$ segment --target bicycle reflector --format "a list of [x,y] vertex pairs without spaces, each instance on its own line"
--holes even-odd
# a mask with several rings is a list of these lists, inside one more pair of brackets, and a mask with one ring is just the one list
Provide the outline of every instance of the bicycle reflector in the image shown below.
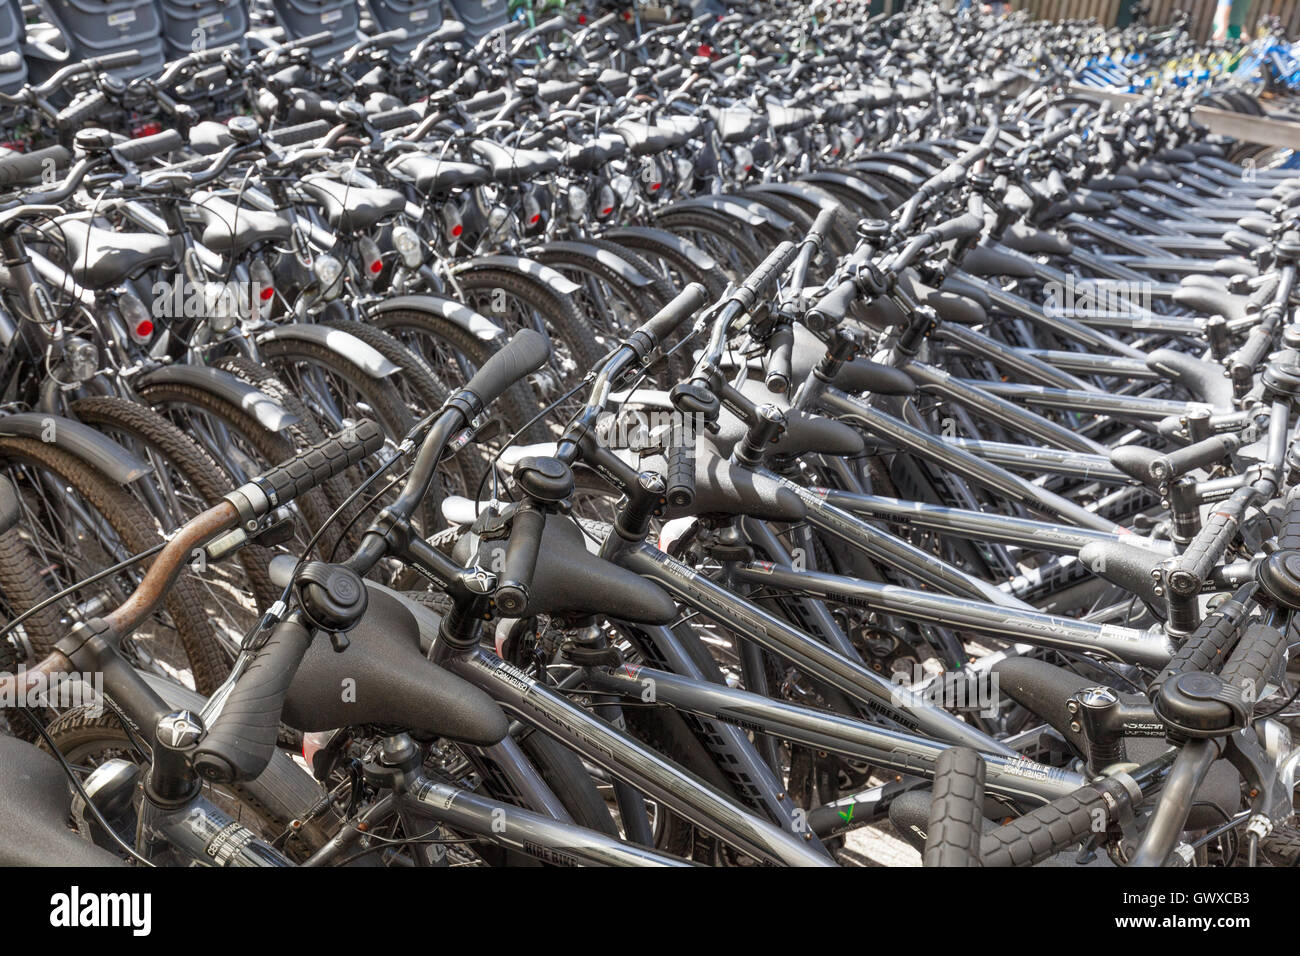
[[259,314],[264,310],[269,311],[270,305],[275,293],[273,275],[267,263],[263,259],[257,258],[249,265],[251,314],[255,316]]
[[541,205],[534,194],[531,190],[523,198],[523,209],[525,225],[530,228],[539,225],[541,220]]
[[603,185],[599,188],[596,210],[598,217],[603,218],[607,217],[614,212],[615,204],[615,198],[613,190],[607,185]]
[[368,282],[373,283],[383,271],[382,255],[378,246],[372,238],[365,236],[358,241],[358,248],[361,259],[363,272]]
[[128,291],[118,295],[118,303],[119,309],[130,336],[137,344],[147,344],[154,332],[154,324],[151,316],[144,304],[135,294]]

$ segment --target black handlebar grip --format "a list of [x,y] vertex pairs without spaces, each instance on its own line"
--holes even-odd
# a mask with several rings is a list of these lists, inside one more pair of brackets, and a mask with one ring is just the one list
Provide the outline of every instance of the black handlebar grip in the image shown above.
[[519,380],[542,367],[548,360],[552,349],[546,336],[532,329],[524,329],[517,332],[503,348],[488,359],[465,386],[465,390],[473,393],[484,406],[489,405]]
[[79,97],[57,114],[56,125],[59,129],[78,130],[87,126],[108,107],[108,100],[102,91],[96,90],[87,95]]
[[636,330],[650,336],[657,345],[663,343],[667,337],[706,303],[708,298],[707,290],[700,282],[691,282],[657,313]]
[[780,277],[786,270],[797,255],[798,247],[792,242],[783,240],[767,257],[744,281],[741,286],[732,297],[733,301],[740,302],[747,312]]
[[970,211],[950,220],[943,222],[931,230],[936,242],[940,242],[977,235],[983,230],[983,219]]
[[721,72],[735,65],[739,62],[739,54],[735,53],[731,53],[714,61],[709,64],[709,69]]
[[132,140],[117,145],[112,149],[120,158],[132,163],[136,163],[180,149],[185,145],[180,132],[172,128],[156,134]]
[[282,148],[286,148],[323,138],[331,129],[330,124],[323,120],[312,120],[306,122],[276,129],[266,134],[266,138],[276,146]]
[[1255,623],[1248,626],[1219,675],[1224,684],[1244,690],[1249,704],[1253,703],[1271,675],[1275,674],[1286,651],[1286,631],[1260,623]]
[[377,130],[385,131],[418,123],[421,119],[420,113],[408,107],[397,107],[392,109],[373,114],[367,117],[367,122]]
[[367,49],[374,50],[386,49],[397,45],[407,40],[409,36],[408,30],[400,27],[374,35],[367,40],[366,45]]
[[792,363],[792,355],[794,336],[793,327],[787,323],[779,326],[773,333],[767,344],[768,350],[765,374],[765,383],[769,390],[782,395],[788,391],[793,376]]
[[291,459],[278,465],[252,480],[251,484],[255,485],[266,495],[271,507],[277,507],[290,501],[344,471],[380,449],[384,442],[384,433],[379,425],[368,419],[363,419],[304,450]]
[[227,53],[240,53],[242,49],[240,43],[229,43],[190,54],[190,61],[195,65],[205,65],[219,61]]
[[676,83],[683,77],[684,69],[681,64],[675,64],[653,74],[652,79],[654,83],[659,86],[664,86]]
[[665,495],[669,505],[678,508],[690,508],[695,502],[695,477],[696,455],[694,430],[677,429],[674,442],[666,457],[667,463],[666,488]]
[[1238,516],[1222,511],[1216,511],[1209,516],[1203,526],[1176,561],[1173,573],[1184,572],[1190,574],[1199,582],[1204,582],[1213,568],[1223,556],[1236,533],[1239,523]]
[[205,779],[221,783],[228,783],[256,778],[265,770],[275,749],[285,695],[310,644],[312,634],[294,619],[277,624],[266,642],[255,654],[231,691],[219,715],[197,746],[193,759],[194,769]]
[[1233,646],[1250,609],[1245,601],[1249,589],[1239,592],[1208,615],[1178,649],[1165,667],[1148,687],[1148,698],[1154,701],[1164,683],[1182,673],[1192,671],[1210,673],[1217,671],[1223,657]]
[[141,53],[137,50],[130,50],[88,59],[83,63],[90,69],[97,72],[131,67],[140,63],[142,59]]
[[820,210],[809,232],[809,237],[817,237],[820,246],[828,236],[833,227],[837,212],[837,206],[827,206]]
[[1300,550],[1300,484],[1290,490],[1285,499],[1280,527],[1276,537],[1278,550]]
[[49,161],[53,160],[54,166],[66,165],[69,159],[69,151],[61,146],[54,146],[28,153],[0,157],[0,184],[21,183],[41,176]]
[[381,113],[373,113],[364,119],[377,130],[394,130],[399,126],[411,126],[420,122],[420,114],[409,107],[396,107],[392,109],[386,109]]
[[493,596],[498,610],[508,616],[518,616],[524,613],[529,601],[529,593],[538,557],[545,524],[545,514],[534,508],[526,508],[515,513],[511,520],[511,529],[498,586]]
[[923,861],[924,867],[980,867],[984,815],[983,810],[986,769],[985,762],[976,751],[963,747],[953,747],[942,752],[936,761],[933,793],[928,822]]
[[321,31],[321,32],[288,41],[283,45],[289,48],[314,48],[329,42],[334,38],[334,34],[328,31]]
[[[983,836],[981,843],[981,866],[989,867],[1033,866],[1081,841],[1090,835],[1096,822],[1101,821],[1108,825],[1114,818],[1102,790],[1111,784],[1107,781],[1095,786],[1086,786],[1049,804],[1036,809]],[[1128,797],[1121,784],[1113,784],[1122,792],[1116,796]]]
[[833,328],[843,321],[853,303],[860,296],[855,279],[845,279],[817,301],[808,311],[807,319],[811,327]]

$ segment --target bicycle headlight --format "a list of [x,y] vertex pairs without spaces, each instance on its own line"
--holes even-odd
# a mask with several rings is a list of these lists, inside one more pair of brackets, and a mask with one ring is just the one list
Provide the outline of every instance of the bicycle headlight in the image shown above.
[[567,195],[568,213],[571,220],[578,221],[585,217],[589,201],[589,197],[585,189],[577,185],[573,185],[568,188]]
[[392,238],[394,248],[406,268],[413,270],[417,269],[422,263],[423,259],[422,245],[418,236],[414,230],[406,226],[399,225],[393,229]]

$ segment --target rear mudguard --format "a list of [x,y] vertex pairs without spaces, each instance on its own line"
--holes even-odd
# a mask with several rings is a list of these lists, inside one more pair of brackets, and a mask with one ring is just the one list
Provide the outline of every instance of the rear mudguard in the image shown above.
[[153,472],[151,465],[94,428],[73,419],[36,412],[24,412],[0,417],[0,436],[29,438],[55,446],[92,466],[119,485],[125,485]]
[[706,272],[717,268],[717,263],[705,252],[693,243],[666,230],[644,227],[622,227],[605,233],[604,238],[617,243],[622,238],[641,238],[671,248]]
[[850,190],[859,195],[864,199],[876,203],[885,203],[889,201],[886,194],[865,182],[862,178],[842,172],[830,171],[821,171],[806,174],[800,177],[800,181],[810,183],[815,186],[819,183],[831,183]]
[[202,366],[178,364],[159,367],[143,374],[136,379],[135,388],[156,384],[175,384],[190,387],[212,394],[254,416],[260,424],[272,431],[279,432],[299,422],[299,416],[289,412],[267,394],[224,370]]
[[360,368],[368,375],[374,378],[386,378],[399,371],[399,366],[390,361],[368,344],[343,330],[334,327],[302,323],[294,323],[289,325],[277,326],[256,336],[259,344],[271,341],[300,341],[313,343],[326,348]]
[[430,295],[405,295],[385,299],[366,308],[368,312],[373,315],[402,310],[422,311],[435,314],[447,320],[482,341],[490,343],[504,342],[508,336],[502,328],[475,310],[453,299]]
[[573,295],[580,287],[556,270],[530,259],[522,257],[505,255],[487,255],[473,258],[454,267],[453,271],[458,274],[489,268],[502,268],[520,272],[547,285],[554,292],[563,296]]
[[549,252],[566,253],[596,260],[635,287],[640,288],[650,285],[652,280],[644,275],[630,263],[608,250],[591,244],[578,241],[564,240],[547,243],[532,251],[542,254]]
[[773,210],[754,200],[750,200],[740,197],[719,194],[696,197],[676,202],[662,210],[661,215],[666,215],[677,210],[701,208],[723,213],[739,220],[747,226],[754,227],[769,225],[783,232],[790,229],[794,225],[791,221]]

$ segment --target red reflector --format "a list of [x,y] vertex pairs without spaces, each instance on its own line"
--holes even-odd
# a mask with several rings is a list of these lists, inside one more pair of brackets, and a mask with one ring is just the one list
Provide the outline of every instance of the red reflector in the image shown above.
[[260,299],[263,301],[269,301],[274,295],[274,290],[272,287],[268,287],[261,290],[260,295]]
[[632,21],[632,11],[625,11],[622,16],[625,21]]
[[748,165],[744,165],[744,172],[748,172],[752,170],[752,164]]
[[381,260],[377,259],[371,263],[369,268],[372,273],[377,274],[381,272],[383,267]]
[[534,213],[530,219],[530,224],[537,224],[540,220],[540,213]]
[[582,25],[586,24],[587,18],[585,14],[579,14],[577,20],[578,24]]
[[700,56],[709,57],[713,57],[713,50],[711,46],[707,44],[700,44],[697,49],[696,55]]
[[602,208],[601,212],[601,216],[606,216],[613,212],[613,206]]
[[135,330],[137,337],[142,338],[148,338],[154,333],[154,325],[150,320],[146,319],[138,323]]
[[661,188],[661,183],[657,182],[652,183],[650,187],[651,191],[657,191]]
[[463,226],[461,224],[457,224],[452,227],[451,232],[452,237],[458,237],[462,234],[463,230]]
[[134,129],[132,134],[134,138],[138,138],[155,135],[162,132],[162,126],[157,123],[146,123]]

